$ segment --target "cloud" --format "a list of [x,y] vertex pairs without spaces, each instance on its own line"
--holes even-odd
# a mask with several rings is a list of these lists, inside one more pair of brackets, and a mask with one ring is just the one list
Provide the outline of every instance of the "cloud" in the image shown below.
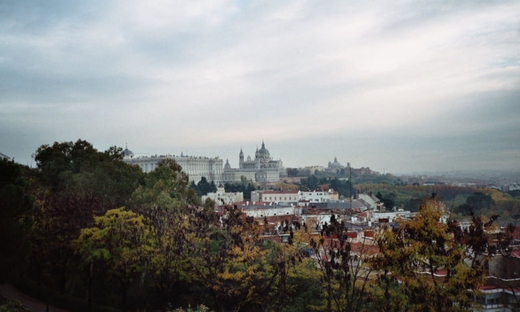
[[[401,171],[439,168],[447,161],[462,167],[478,166],[478,155],[487,155],[485,166],[493,167],[494,156],[498,167],[518,167],[518,114],[517,106],[520,82],[520,26],[518,2],[439,2],[409,1],[356,3],[309,1],[204,1],[114,1],[74,2],[66,1],[32,2],[4,1],[0,7],[0,108],[5,112],[0,118],[2,152],[30,162],[28,150],[58,140],[86,139],[104,148],[126,142],[144,152],[166,153],[184,150],[233,158],[240,146],[254,146],[264,138],[287,166],[324,164],[336,155],[345,162],[375,167],[395,168]],[[494,141],[493,148],[480,143],[480,137]]]

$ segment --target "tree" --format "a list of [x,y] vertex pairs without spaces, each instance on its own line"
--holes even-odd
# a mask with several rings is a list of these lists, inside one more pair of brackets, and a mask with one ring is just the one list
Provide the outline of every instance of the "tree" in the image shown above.
[[372,290],[372,300],[373,308],[385,311],[462,311],[469,310],[472,305],[472,296],[478,293],[483,282],[483,262],[478,260],[476,255],[480,252],[487,241],[484,232],[476,229],[483,229],[477,225],[470,233],[464,234],[456,222],[443,223],[441,219],[447,212],[444,205],[436,198],[423,200],[419,212],[413,219],[399,222],[398,227],[385,230],[378,239],[379,255],[370,262],[373,269],[378,272],[377,279]]
[[84,194],[93,195],[101,205],[107,207],[105,211],[125,204],[129,197],[142,181],[142,173],[138,166],[132,166],[122,162],[122,148],[112,147],[104,152],[99,152],[87,141],[79,140],[75,143],[69,142],[55,143],[51,146],[45,145],[40,146],[33,156],[41,173],[40,180],[43,186],[49,187],[52,193],[61,196]]
[[304,189],[317,189],[319,185],[319,180],[315,175],[311,175],[306,179],[302,179],[301,186]]
[[31,216],[33,207],[34,199],[29,193],[29,183],[23,172],[25,170],[19,165],[11,161],[4,159],[0,159],[0,283],[7,280],[15,279],[17,274],[24,272],[28,258],[30,245],[28,239],[32,224],[32,220]]
[[334,178],[328,181],[330,181],[330,188],[335,189],[333,190],[337,191],[340,196],[348,197],[352,196],[354,191],[351,184],[351,181],[339,180],[338,178]]
[[[70,242],[78,237],[81,229],[93,226],[95,216],[101,216],[108,210],[125,204],[133,192],[142,182],[142,172],[139,167],[126,164],[122,160],[122,148],[112,147],[104,152],[99,152],[89,143],[80,139],[76,142],[55,142],[52,146],[43,145],[33,154],[39,168],[31,186],[31,191],[36,199],[34,213],[34,223],[31,239],[33,246],[31,254],[31,265],[39,286],[43,282],[49,287],[59,290],[63,294],[73,292],[72,285],[79,285],[73,282],[77,277],[78,260],[75,256]],[[44,276],[47,281],[41,281]]]
[[299,170],[296,168],[288,168],[286,169],[287,173],[287,176],[290,177],[295,177],[299,176]]
[[[212,298],[212,308],[217,311],[281,311],[291,303],[291,299],[286,296],[293,293],[295,279],[291,278],[296,274],[292,269],[297,261],[302,259],[302,255],[298,246],[278,245],[263,241],[262,235],[264,227],[256,222],[252,218],[244,217],[237,207],[226,206],[225,214],[220,218],[221,222],[212,222],[207,220],[208,213],[198,212],[190,223],[195,226],[192,231],[194,235],[188,241],[191,245],[192,250],[191,255],[192,266],[196,271],[201,280],[207,285],[207,289]],[[302,299],[301,305],[307,306],[308,302]]]
[[284,228],[285,232],[290,234],[288,244],[271,243],[265,246],[271,251],[270,255],[276,260],[276,268],[279,272],[275,281],[270,300],[266,310],[271,311],[302,311],[319,310],[323,301],[322,290],[322,286],[320,282],[320,270],[316,265],[316,261],[310,257],[311,252],[309,246],[311,231],[306,225],[301,226],[298,222],[290,224],[286,220]]
[[246,180],[246,184],[238,183],[231,184],[229,183],[225,183],[224,186],[226,192],[243,192],[244,198],[244,200],[251,200],[251,192],[255,190],[256,188],[254,184],[252,183],[248,183]]
[[368,278],[371,272],[371,268],[364,265],[366,258],[371,256],[368,246],[363,242],[357,244],[356,252],[354,252],[354,245],[349,240],[344,222],[338,222],[335,215],[331,215],[330,224],[325,224],[321,230],[320,237],[318,241],[311,239],[310,244],[315,255],[318,266],[321,273],[321,278],[324,295],[326,299],[326,305],[325,309],[328,311],[361,311],[365,308],[365,298],[367,295],[367,290]]
[[[203,176],[199,182],[197,184],[197,192],[198,196],[203,196],[208,194],[209,192],[216,191],[216,188],[212,180],[211,184],[212,182],[212,186],[207,180],[206,177]],[[212,189],[214,188],[215,190]]]
[[147,209],[153,207],[182,207],[187,204],[199,205],[200,201],[194,189],[189,187],[189,179],[187,174],[183,171],[181,166],[172,159],[165,159],[158,163],[158,167],[154,170],[146,174],[144,178],[144,185],[139,188],[132,194],[129,207],[143,212]]
[[166,309],[168,302],[174,302],[179,303],[185,300],[186,293],[198,280],[193,268],[193,254],[190,254],[189,241],[191,241],[193,235],[190,231],[190,217],[188,213],[166,208],[153,208],[147,213],[152,226],[151,242],[153,247],[153,251],[150,256],[150,261],[147,270],[155,292],[159,300],[159,305],[162,309]]
[[118,282],[119,286],[122,307],[126,309],[128,290],[131,284],[137,280],[140,274],[144,272],[152,249],[150,242],[150,236],[151,228],[144,221],[144,217],[123,208],[108,210],[104,216],[95,217],[95,223],[93,227],[82,229],[78,238],[72,243],[76,251],[80,256],[85,266],[90,266],[97,263],[101,263],[105,266],[108,273]]
[[[144,179],[145,183],[132,195],[129,206],[133,210],[143,215],[149,223],[152,229],[152,234],[150,238],[153,249],[147,269],[149,280],[159,301],[159,305],[163,310],[172,299],[177,303],[187,298],[183,295],[190,289],[189,283],[196,284],[198,278],[193,272],[194,258],[190,248],[190,243],[195,232],[193,228],[194,217],[198,211],[203,214],[213,210],[214,204],[199,207],[200,201],[193,186],[188,186],[188,176],[182,171],[182,167],[173,160],[161,161],[155,170],[147,174]],[[207,222],[216,222],[217,218],[208,215]]]
[[455,211],[468,216],[474,213],[478,215],[485,209],[489,210],[494,203],[493,198],[489,195],[482,192],[475,192],[468,197],[465,203],[455,208]]
[[277,182],[273,187],[273,189],[280,190],[289,190],[296,191],[299,189],[297,184],[282,182]]

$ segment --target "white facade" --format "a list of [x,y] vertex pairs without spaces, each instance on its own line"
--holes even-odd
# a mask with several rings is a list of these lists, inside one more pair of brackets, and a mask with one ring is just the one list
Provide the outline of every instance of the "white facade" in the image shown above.
[[317,226],[316,225],[321,228],[325,223],[330,224],[331,222],[331,213],[315,213],[317,214],[305,213],[307,214],[302,214],[301,217],[302,223],[304,223],[309,227],[313,229]]
[[254,206],[250,207],[242,207],[242,212],[249,216],[257,218],[270,217],[274,216],[295,215],[301,215],[301,207],[297,207],[289,206],[285,207],[277,206]]
[[378,222],[382,219],[388,219],[388,222],[391,223],[397,221],[398,219],[402,219],[405,220],[410,219],[412,215],[410,211],[393,211],[391,212],[373,212],[373,214],[371,214],[371,219],[370,221],[374,222]]
[[157,168],[160,161],[168,159],[173,159],[181,166],[183,171],[189,176],[189,181],[197,183],[204,177],[210,182],[212,181],[217,184],[221,182],[222,176],[223,161],[217,157],[213,158],[198,156],[189,156],[161,155],[134,157],[132,152],[125,148],[124,154],[125,156],[123,160],[128,164],[137,165],[145,172],[150,172]]
[[251,200],[254,201],[268,202],[287,203],[291,203],[298,202],[300,197],[299,191],[280,191],[262,190],[259,190],[251,192]]
[[208,198],[214,201],[216,205],[216,206],[223,205],[229,205],[236,202],[241,202],[244,200],[243,197],[243,192],[231,192],[227,193],[223,187],[218,187],[216,193],[209,193],[206,195],[202,196],[202,202],[203,202]]
[[311,203],[326,202],[338,199],[338,193],[333,190],[325,191],[320,190],[306,191],[289,190],[285,191],[265,190],[258,190],[251,192],[251,201],[285,203],[302,202]]
[[314,190],[310,191],[300,191],[300,201],[306,201],[311,203],[326,202],[330,201],[331,200],[337,200],[338,198],[338,193],[332,190],[327,191],[319,190]]
[[375,196],[371,194],[357,194],[356,197],[366,203],[369,209],[373,209],[377,211],[381,211],[382,210],[384,206],[379,199]]

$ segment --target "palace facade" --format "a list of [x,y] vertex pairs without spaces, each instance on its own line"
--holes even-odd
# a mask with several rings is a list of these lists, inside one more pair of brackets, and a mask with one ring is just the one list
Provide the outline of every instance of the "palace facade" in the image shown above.
[[188,174],[190,182],[198,183],[202,177],[206,177],[209,182],[213,181],[217,186],[221,181],[223,165],[223,160],[216,157],[214,158],[198,156],[184,156],[181,152],[181,156],[169,155],[165,155],[143,156],[135,157],[131,151],[126,148],[124,151],[124,156],[123,161],[129,164],[134,164],[139,166],[143,172],[149,172],[157,168],[160,161],[167,159],[173,159],[181,166],[183,171]]

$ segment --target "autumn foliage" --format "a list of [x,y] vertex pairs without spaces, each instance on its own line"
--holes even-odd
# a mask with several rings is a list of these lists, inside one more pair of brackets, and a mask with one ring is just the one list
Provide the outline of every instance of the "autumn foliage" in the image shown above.
[[34,153],[38,169],[28,169],[2,159],[0,184],[2,223],[2,264],[16,269],[9,272],[3,269],[1,279],[16,283],[46,301],[54,301],[72,311],[171,311],[175,308],[197,307],[201,310],[228,311],[470,311],[473,297],[482,286],[484,258],[480,257],[487,245],[486,228],[489,224],[475,217],[471,231],[463,231],[456,222],[443,219],[446,214],[445,208],[435,197],[422,202],[416,217],[375,233],[370,232],[365,240],[355,242],[348,227],[333,216],[330,223],[316,228],[315,224],[284,223],[280,231],[289,236],[287,244],[265,239],[266,221],[245,217],[237,207],[227,206],[222,214],[215,213],[212,202],[202,204],[195,191],[189,187],[188,177],[174,161],[164,161],[154,171],[145,174],[137,167],[122,162],[122,149],[115,147],[103,152],[98,151],[88,142],[80,140],[42,146]]

